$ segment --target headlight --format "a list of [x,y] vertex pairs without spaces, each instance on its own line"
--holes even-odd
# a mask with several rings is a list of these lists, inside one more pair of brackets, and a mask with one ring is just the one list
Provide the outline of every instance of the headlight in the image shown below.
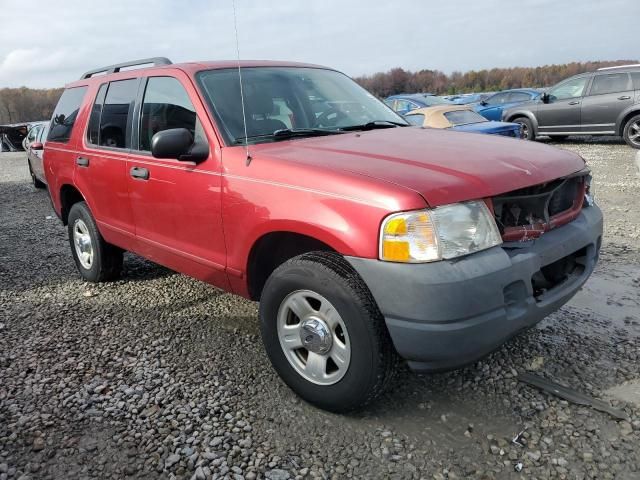
[[423,210],[393,214],[385,218],[381,227],[379,256],[381,260],[408,263],[421,263],[453,258],[483,250],[502,243],[501,237],[494,219],[483,201],[472,201]]

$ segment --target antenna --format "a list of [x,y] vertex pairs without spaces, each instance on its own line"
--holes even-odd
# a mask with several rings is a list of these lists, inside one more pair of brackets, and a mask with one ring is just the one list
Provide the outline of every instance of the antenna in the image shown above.
[[237,64],[238,70],[240,91],[243,122],[245,140],[246,160],[246,166],[250,165],[252,158],[249,151],[248,138],[246,118],[245,105],[243,90],[243,86],[241,69],[240,56],[238,33],[235,0],[232,0],[233,10],[234,24],[236,45],[237,57]]

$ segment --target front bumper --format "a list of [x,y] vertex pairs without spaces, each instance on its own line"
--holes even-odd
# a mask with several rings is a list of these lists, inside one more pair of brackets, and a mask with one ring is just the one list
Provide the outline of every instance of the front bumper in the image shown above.
[[[454,369],[479,359],[497,348],[517,333],[534,325],[569,301],[591,274],[597,262],[602,237],[603,221],[601,210],[595,205],[583,209],[578,218],[531,241],[505,244],[458,259],[421,264],[402,264],[355,257],[346,257],[368,286],[384,317],[396,350],[414,370],[431,371]],[[547,289],[540,289],[538,281],[542,267],[546,272],[567,260],[576,266],[566,279]]]

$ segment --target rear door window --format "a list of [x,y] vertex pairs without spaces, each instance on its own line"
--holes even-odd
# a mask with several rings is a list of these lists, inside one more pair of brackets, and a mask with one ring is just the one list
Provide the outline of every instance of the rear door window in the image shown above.
[[194,106],[180,81],[172,77],[150,77],[146,85],[140,120],[139,147],[140,151],[151,151],[151,139],[158,132],[169,129],[185,128],[191,132],[196,143],[207,142],[200,122],[197,117]]
[[528,93],[522,92],[512,92],[509,96],[509,102],[523,102],[527,101],[531,99],[531,97]]
[[633,83],[633,86],[635,90],[640,90],[640,72],[632,72],[631,75]]
[[630,81],[628,73],[616,73],[614,74],[596,75],[591,86],[590,95],[598,95],[623,92],[630,90]]
[[486,103],[489,105],[498,105],[503,104],[508,102],[509,94],[507,93],[502,93],[494,95],[493,96],[488,99],[487,99]]
[[109,84],[103,106],[100,118],[99,139],[98,145],[106,147],[117,148],[130,148],[130,138],[132,114],[138,89],[139,79],[129,79],[131,80],[114,81]]
[[80,108],[88,87],[82,87],[69,88],[64,91],[54,111],[47,140],[49,141],[65,143],[69,141]]

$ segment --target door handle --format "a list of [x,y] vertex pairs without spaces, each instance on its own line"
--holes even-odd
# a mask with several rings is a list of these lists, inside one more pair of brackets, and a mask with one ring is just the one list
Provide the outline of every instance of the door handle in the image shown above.
[[573,102],[569,102],[568,105],[576,105],[580,104],[580,101],[571,101]]
[[130,175],[134,178],[145,180],[149,180],[149,170],[145,168],[141,167],[132,167],[130,170]]
[[631,97],[626,95],[618,97],[618,100],[627,100],[631,99]]
[[88,167],[89,165],[89,159],[84,157],[77,157],[76,160],[76,164],[81,167]]

